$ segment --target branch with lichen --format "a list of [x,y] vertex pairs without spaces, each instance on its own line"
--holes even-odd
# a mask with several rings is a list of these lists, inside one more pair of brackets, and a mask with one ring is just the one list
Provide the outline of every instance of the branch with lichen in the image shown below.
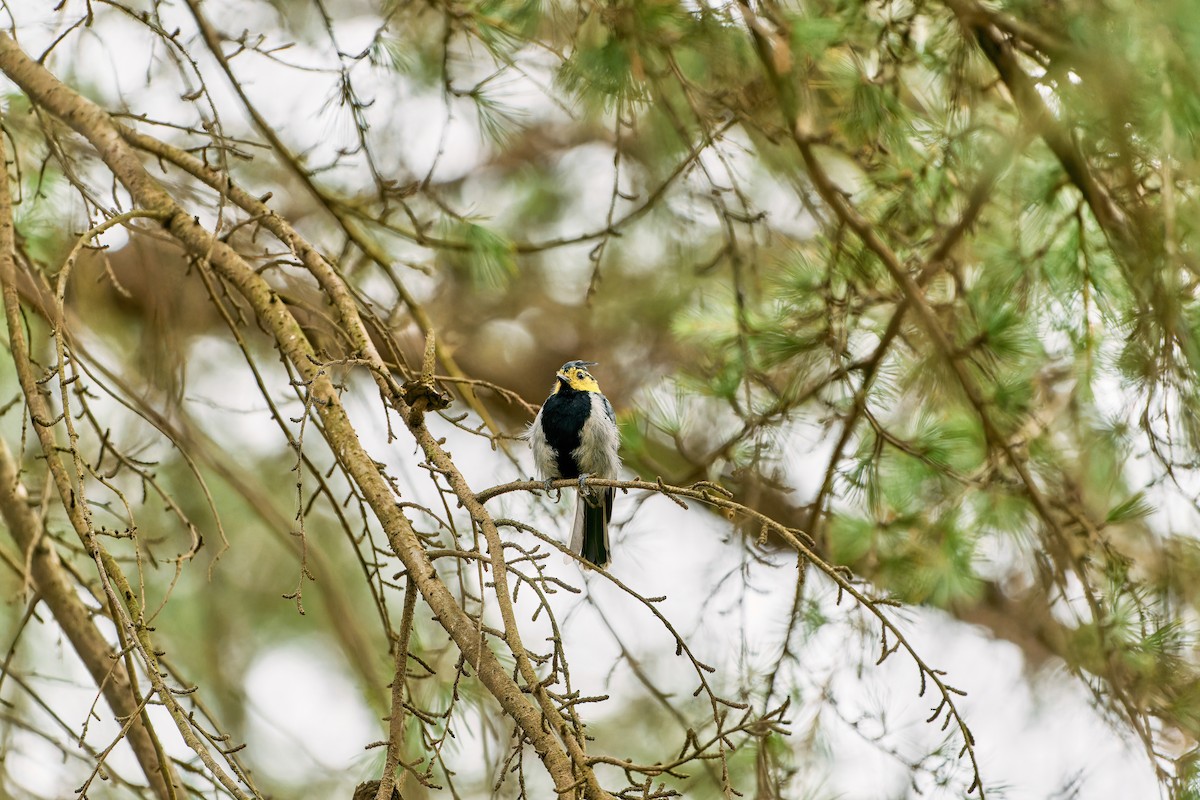
[[[211,265],[245,300],[310,393],[330,447],[360,490],[387,534],[393,551],[414,577],[418,589],[493,696],[518,725],[543,760],[559,795],[570,795],[581,781],[589,798],[606,798],[578,741],[542,693],[537,708],[483,642],[477,624],[459,606],[435,572],[413,527],[396,503],[394,491],[360,441],[326,369],[322,368],[302,328],[275,290],[226,243],[215,238],[150,176],[108,113],[69,88],[25,54],[9,36],[0,34],[0,69],[37,103],[86,138],[140,207],[167,220],[164,227],[189,253]],[[468,501],[472,496],[438,440],[424,427],[423,412],[409,406],[371,343],[349,293],[330,264],[314,258],[311,265],[361,352],[376,365],[371,371],[391,403],[437,465]],[[526,658],[511,613],[511,601],[499,590],[502,606],[509,605],[507,646],[519,661]],[[496,538],[492,555],[497,575],[504,575],[503,555]],[[539,681],[529,666],[521,674],[532,689]],[[185,738],[192,735],[186,719],[175,719]],[[243,795],[230,779],[221,780],[235,797]],[[70,503],[69,485],[62,489],[64,503]],[[81,536],[87,533],[87,523],[79,521]],[[206,762],[206,766],[221,775],[219,768]],[[197,748],[203,759],[206,748]]]

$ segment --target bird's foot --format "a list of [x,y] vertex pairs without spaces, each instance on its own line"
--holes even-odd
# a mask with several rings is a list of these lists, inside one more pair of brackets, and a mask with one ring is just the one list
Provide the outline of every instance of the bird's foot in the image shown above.
[[578,479],[579,492],[586,494],[590,491],[586,485],[587,478],[593,477],[587,473],[581,473]]

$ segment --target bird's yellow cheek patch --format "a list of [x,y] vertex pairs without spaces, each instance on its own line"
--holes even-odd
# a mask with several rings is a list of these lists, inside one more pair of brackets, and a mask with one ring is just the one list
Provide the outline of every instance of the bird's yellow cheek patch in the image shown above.
[[[595,378],[588,373],[581,370],[576,371],[558,372],[557,377],[566,382],[574,391],[591,392],[600,392],[599,385]],[[559,385],[557,381],[551,393],[554,394],[559,390]]]
[[575,377],[570,380],[571,387],[577,391],[600,392],[598,382],[589,375],[584,377]]

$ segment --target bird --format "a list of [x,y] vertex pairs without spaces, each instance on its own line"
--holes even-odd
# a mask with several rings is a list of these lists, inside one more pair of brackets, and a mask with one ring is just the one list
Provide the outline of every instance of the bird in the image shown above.
[[579,478],[579,489],[569,547],[587,563],[600,568],[607,567],[611,559],[608,529],[613,507],[614,491],[611,487],[585,487],[587,477],[616,479],[620,467],[618,430],[612,405],[601,392],[597,381],[587,369],[599,362],[575,360],[566,363],[557,371],[551,393],[540,409],[527,434],[539,476],[547,482],[563,478]]

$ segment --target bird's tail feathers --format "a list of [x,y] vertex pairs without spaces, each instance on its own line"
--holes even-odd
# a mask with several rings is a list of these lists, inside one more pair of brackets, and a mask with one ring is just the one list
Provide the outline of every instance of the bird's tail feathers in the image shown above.
[[610,561],[610,552],[608,526],[611,515],[614,496],[614,490],[610,488],[593,488],[587,491],[577,492],[575,514],[570,543],[571,550],[579,555],[586,561],[600,568],[606,568]]

